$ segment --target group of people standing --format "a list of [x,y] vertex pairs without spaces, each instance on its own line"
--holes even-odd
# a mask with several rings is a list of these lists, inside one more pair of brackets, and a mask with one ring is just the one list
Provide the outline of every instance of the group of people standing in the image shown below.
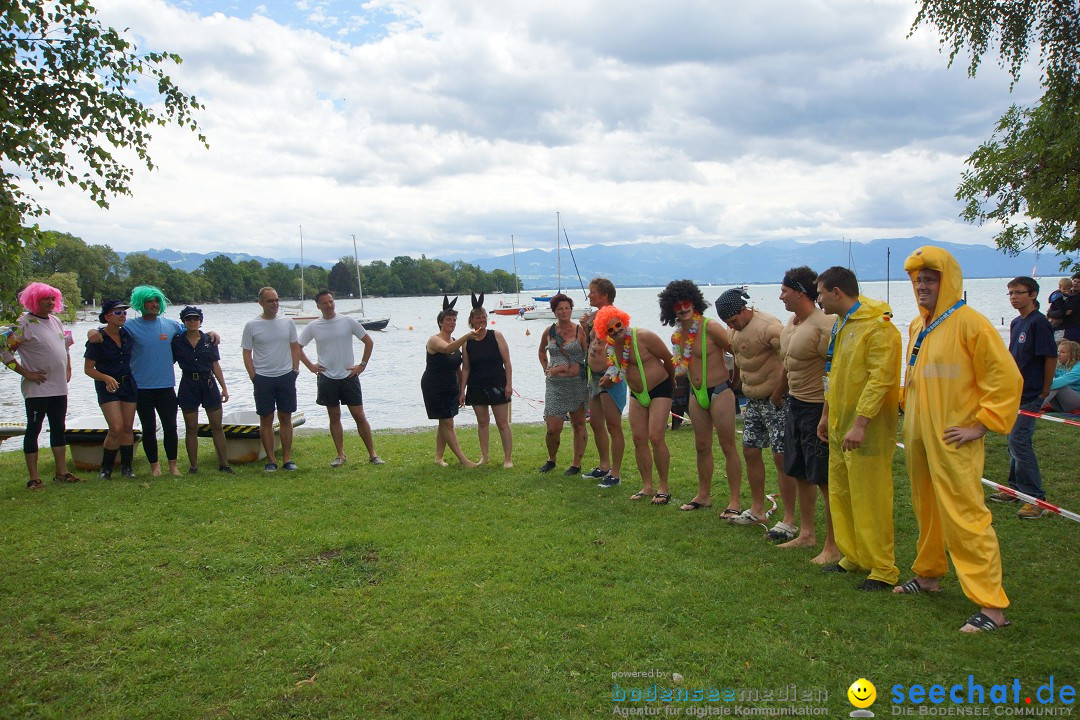
[[[180,310],[181,323],[163,316],[169,302],[159,288],[141,285],[132,291],[129,303],[115,298],[103,302],[98,318],[102,326],[88,332],[84,355],[84,373],[94,381],[98,403],[107,425],[99,478],[110,479],[119,455],[121,476],[134,477],[134,418],[139,416],[144,453],[154,476],[162,475],[156,433],[159,420],[169,474],[179,476],[177,410],[184,414],[189,474],[198,474],[199,408],[206,413],[220,472],[234,475],[227,456],[221,406],[230,399],[220,362],[218,333],[201,331],[205,313],[192,305]],[[348,407],[373,464],[384,464],[375,452],[370,425],[365,416],[358,377],[367,365],[374,343],[356,319],[336,314],[331,292],[321,291],[315,300],[321,314],[298,334],[293,319],[278,315],[279,301],[274,288],[261,288],[258,298],[263,313],[246,323],[241,343],[245,367],[253,386],[262,444],[268,456],[264,471],[277,471],[274,422],[276,411],[284,471],[298,469],[292,458],[292,414],[296,409],[296,379],[300,362],[317,374],[317,403],[326,406],[336,453],[330,467],[340,467],[346,462],[340,413],[342,403]],[[80,482],[66,464],[66,409],[71,370],[70,347],[74,342],[55,314],[64,310],[61,290],[42,283],[31,283],[17,296],[26,311],[6,335],[0,354],[7,367],[21,375],[27,418],[24,446],[31,490],[45,487],[38,472],[37,439],[47,417],[58,482]],[[355,364],[352,342],[355,336],[364,344],[364,359]],[[315,340],[319,362],[310,361],[302,347]],[[177,392],[174,365],[179,365],[181,377]],[[128,319],[129,308],[140,314]]]
[[[563,427],[569,419],[573,432],[572,460],[564,475],[580,474],[587,440],[586,407],[600,462],[584,475],[606,489],[620,485],[625,444],[621,415],[626,404],[641,486],[630,499],[668,505],[670,455],[665,438],[675,386],[684,378],[689,390],[688,415],[695,434],[698,492],[679,509],[689,511],[712,507],[713,436],[724,454],[729,497],[720,517],[735,525],[764,525],[766,517],[764,448],[772,450],[784,513],[766,535],[784,548],[816,548],[816,497],[823,497],[826,535],[813,561],[826,572],[862,574],[858,589],[908,595],[938,592],[951,555],[963,591],[979,608],[961,627],[962,632],[990,631],[1007,625],[1000,552],[981,485],[986,431],[1010,435],[1010,490],[990,497],[1014,502],[1020,493],[1039,502],[1044,496],[1030,441],[1034,418],[1018,410],[1038,411],[1080,373],[1070,340],[1054,348],[1052,327],[1037,309],[1038,282],[1023,276],[1007,284],[1017,313],[1008,347],[985,317],[965,305],[960,266],[946,250],[926,245],[905,261],[920,314],[911,321],[906,353],[888,304],[861,294],[856,275],[844,267],[831,267],[819,275],[807,266],[792,268],[783,277],[780,298],[792,316],[786,323],[749,305],[744,289],[727,290],[714,303],[721,324],[704,317],[707,305],[698,286],[687,280],[672,281],[659,295],[660,321],[674,329],[670,344],[648,329],[632,326],[629,315],[614,305],[616,289],[607,278],[589,283],[590,312],[573,322],[573,299],[559,294],[550,301],[556,320],[541,337],[537,358],[546,378],[545,416],[548,457],[539,472],[555,470]],[[438,334],[429,340],[423,393],[430,414],[441,419],[436,460],[448,444],[463,464],[472,464],[461,452],[451,423],[458,406],[469,404],[486,414],[487,397],[476,398],[457,371],[477,336],[476,327],[455,341],[453,305],[445,300]],[[901,583],[894,550],[892,465],[901,410],[906,457],[919,536],[912,577]],[[503,406],[512,392],[505,341],[496,340],[502,351],[484,362],[508,370],[497,400]],[[741,458],[735,438],[736,386],[746,398]],[[1046,510],[1027,499],[1017,516],[1034,520]],[[742,463],[750,489],[750,506],[741,507]]]
[[[596,480],[602,489],[620,486],[625,445],[622,418],[626,404],[640,486],[630,500],[668,505],[670,456],[665,438],[676,386],[685,381],[695,442],[698,490],[679,510],[694,511],[712,507],[713,436],[723,452],[729,494],[720,517],[735,525],[765,525],[765,447],[771,449],[784,513],[766,535],[784,548],[816,548],[816,497],[823,497],[826,535],[814,562],[827,572],[865,574],[857,589],[909,594],[938,592],[951,555],[963,591],[979,608],[960,629],[968,633],[1007,626],[999,545],[981,487],[986,431],[1009,434],[1010,489],[990,497],[1003,503],[1029,497],[1017,515],[1026,520],[1044,515],[1042,479],[1031,444],[1035,415],[1045,407],[1069,407],[1080,398],[1080,345],[1066,338],[1055,345],[1054,328],[1038,308],[1039,284],[1027,276],[1008,282],[1009,299],[1016,311],[1007,348],[987,319],[964,303],[960,266],[946,250],[925,245],[904,262],[920,312],[911,322],[906,353],[888,304],[861,294],[857,277],[847,268],[794,267],[783,275],[780,298],[792,316],[786,323],[749,305],[745,289],[730,289],[714,302],[719,322],[703,317],[708,307],[699,288],[689,280],[672,281],[658,296],[661,323],[674,329],[669,343],[614,305],[616,289],[609,279],[595,278],[589,285],[590,312],[573,321],[573,299],[560,293],[549,302],[556,320],[541,336],[537,357],[546,380],[545,415],[547,458],[539,472],[555,470],[565,421],[572,423],[573,458],[563,474]],[[197,472],[197,415],[203,406],[213,429],[220,471],[230,472],[221,431],[221,406],[229,397],[218,359],[218,335],[201,331],[202,309],[188,306],[179,313],[183,324],[162,317],[168,301],[159,289],[143,285],[132,292],[131,301],[107,300],[86,344],[84,372],[93,379],[108,427],[101,476],[108,477],[119,452],[122,475],[132,476],[133,418],[140,415],[145,453],[154,474],[160,474],[155,427],[160,418],[169,472],[178,475],[176,410],[184,411],[191,474]],[[318,376],[318,403],[327,407],[336,454],[332,468],[346,464],[339,405],[348,406],[372,463],[381,464],[364,411],[359,378],[368,364],[374,343],[357,320],[335,313],[333,293],[321,291],[315,299],[321,315],[298,334],[293,320],[280,315],[276,290],[264,287],[258,295],[262,313],[245,325],[241,346],[254,393],[268,473],[277,470],[272,419],[277,412],[284,470],[297,469],[291,457],[291,415],[296,409],[296,379],[301,363]],[[490,420],[493,415],[503,449],[503,467],[512,467],[511,401],[514,376],[506,338],[489,327],[482,296],[473,296],[468,331],[456,338],[457,303],[444,297],[436,334],[428,339],[421,388],[428,417],[438,420],[435,462],[444,466],[447,447],[462,465],[474,466],[458,443],[453,422],[460,407],[471,406],[477,416],[482,464],[490,460]],[[31,488],[39,488],[36,441],[44,418],[49,418],[57,481],[78,482],[64,462],[63,441],[71,339],[54,316],[64,301],[57,289],[34,282],[18,296],[26,309],[2,352],[5,363],[22,375],[28,422],[24,445]],[[906,459],[919,535],[912,577],[901,584],[894,549],[892,464],[901,409]],[[598,456],[596,468],[581,473],[587,441],[587,408]],[[736,439],[737,387],[746,398],[741,457]],[[742,508],[741,486],[744,462],[751,504]],[[319,361],[311,361],[302,348],[315,340]],[[179,395],[174,390],[173,361],[182,369]],[[353,339],[362,341],[363,358],[355,363]],[[129,306],[141,314],[128,322]]]

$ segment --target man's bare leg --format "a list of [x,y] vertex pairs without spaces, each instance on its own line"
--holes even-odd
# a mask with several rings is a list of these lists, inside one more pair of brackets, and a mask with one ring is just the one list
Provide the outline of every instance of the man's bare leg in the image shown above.
[[797,537],[789,541],[777,545],[777,547],[786,549],[814,547],[816,543],[815,517],[817,494],[817,487],[801,478],[791,478],[797,483],[797,498],[800,514],[800,531]]
[[688,408],[694,436],[698,482],[697,494],[692,498],[691,502],[680,506],[681,510],[691,510],[695,507],[692,503],[705,507],[711,506],[711,483],[714,470],[714,457],[712,448],[713,430],[712,418],[709,412],[699,406],[695,396],[691,395]]
[[642,482],[641,494],[653,495],[653,480],[652,476],[653,464],[653,459],[649,444],[649,411],[634,398],[629,401],[629,416],[635,459]]
[[746,463],[746,474],[751,493],[751,504],[750,511],[756,518],[764,519],[765,471],[761,448],[757,448],[744,445],[743,452]]
[[372,431],[370,424],[367,419],[364,410],[363,405],[357,405],[353,406],[347,406],[353,418],[359,435],[364,444],[370,458],[377,457],[374,447]]
[[813,563],[823,565],[835,563],[840,560],[841,554],[835,542],[830,506],[828,486],[826,483],[820,486],[823,497],[826,521],[826,538],[821,553],[810,561]]
[[784,454],[774,452],[773,457],[777,472],[778,483],[783,507],[783,522],[789,525],[795,525],[795,509],[797,502],[797,484],[795,479],[785,473],[783,469],[784,465]]
[[346,459],[343,442],[343,429],[341,421],[341,414],[340,405],[328,405],[327,409],[330,433],[337,453],[337,458],[342,460]]
[[668,474],[670,463],[670,453],[666,441],[666,432],[672,404],[671,398],[654,398],[647,410],[648,415],[649,441],[655,466],[658,474],[658,495],[669,495]]
[[610,452],[611,440],[608,436],[607,418],[602,399],[607,393],[601,393],[590,399],[589,404],[589,421],[598,455],[598,468],[604,471],[610,472],[612,466]]
[[741,510],[741,495],[742,461],[737,444],[735,429],[735,407],[736,399],[733,391],[727,390],[712,398],[709,410],[721,449],[725,457],[725,469],[729,491],[729,499],[727,507],[736,510]]
[[260,422],[260,437],[266,456],[266,464],[276,463],[275,450],[275,438],[273,430],[273,412],[269,414],[259,416]]
[[293,434],[293,428],[291,420],[292,412],[283,412],[278,410],[278,421],[279,425],[278,434],[280,438],[282,447],[282,463],[288,463],[291,459],[291,454]]
[[599,397],[606,428],[607,435],[610,439],[610,474],[614,477],[621,477],[621,467],[625,451],[625,439],[622,422],[622,413],[614,400],[608,393],[602,393]]

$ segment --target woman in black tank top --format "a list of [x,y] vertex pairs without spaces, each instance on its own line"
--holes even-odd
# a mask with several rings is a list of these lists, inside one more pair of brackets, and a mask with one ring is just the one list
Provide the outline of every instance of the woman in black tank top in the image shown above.
[[461,403],[472,406],[477,417],[479,442],[482,455],[481,464],[489,461],[490,414],[494,414],[503,447],[505,468],[512,467],[512,433],[510,425],[510,402],[512,391],[512,370],[508,347],[504,337],[496,331],[487,328],[487,312],[482,306],[482,294],[479,301],[480,306],[474,306],[469,317],[469,323],[475,334],[475,338],[466,343],[463,355]]

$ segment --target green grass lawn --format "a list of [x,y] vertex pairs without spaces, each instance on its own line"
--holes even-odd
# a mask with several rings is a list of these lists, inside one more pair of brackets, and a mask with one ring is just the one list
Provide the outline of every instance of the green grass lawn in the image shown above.
[[[655,679],[613,678],[613,673],[661,671],[660,688],[675,687],[669,673],[682,674],[681,688],[816,691],[834,717],[852,711],[845,690],[861,676],[877,685],[876,716],[890,715],[892,685],[976,682],[988,686],[1018,678],[1028,695],[1043,683],[1080,685],[1080,524],[1058,517],[1020,522],[1014,505],[991,507],[1002,546],[1013,628],[969,637],[956,631],[973,609],[950,574],[940,595],[903,597],[854,591],[859,577],[824,574],[807,562],[812,552],[779,550],[764,540],[761,527],[733,527],[716,519],[717,510],[678,512],[695,490],[693,439],[688,427],[671,434],[673,505],[656,508],[627,499],[638,486],[630,452],[622,487],[607,492],[578,477],[535,473],[544,458],[542,427],[516,426],[514,470],[433,465],[434,432],[376,434],[385,467],[366,465],[355,434],[347,437],[351,464],[331,471],[332,445],[327,434],[297,436],[298,472],[269,475],[247,466],[231,479],[208,471],[196,477],[150,478],[140,450],[136,480],[91,481],[27,492],[21,452],[0,454],[0,718],[564,718],[606,716],[643,703],[612,703],[613,688],[648,687]],[[1077,463],[1080,429],[1046,423],[1035,436],[1050,501],[1080,512]],[[897,561],[906,580],[917,538],[901,450],[895,462]],[[660,714],[730,710],[740,703],[649,703]],[[1002,482],[1008,467],[1003,437],[991,439],[986,474]],[[478,457],[475,433],[460,431],[466,453]],[[569,456],[568,430],[560,460]],[[204,439],[205,466],[213,453]]]

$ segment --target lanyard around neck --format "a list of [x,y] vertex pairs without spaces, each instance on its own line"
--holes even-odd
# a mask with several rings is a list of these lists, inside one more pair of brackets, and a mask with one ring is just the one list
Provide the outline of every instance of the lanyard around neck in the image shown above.
[[861,301],[857,300],[856,302],[842,318],[835,321],[831,334],[827,353],[825,371],[826,375],[829,374],[834,353],[835,339],[853,313],[857,311],[861,305]]

